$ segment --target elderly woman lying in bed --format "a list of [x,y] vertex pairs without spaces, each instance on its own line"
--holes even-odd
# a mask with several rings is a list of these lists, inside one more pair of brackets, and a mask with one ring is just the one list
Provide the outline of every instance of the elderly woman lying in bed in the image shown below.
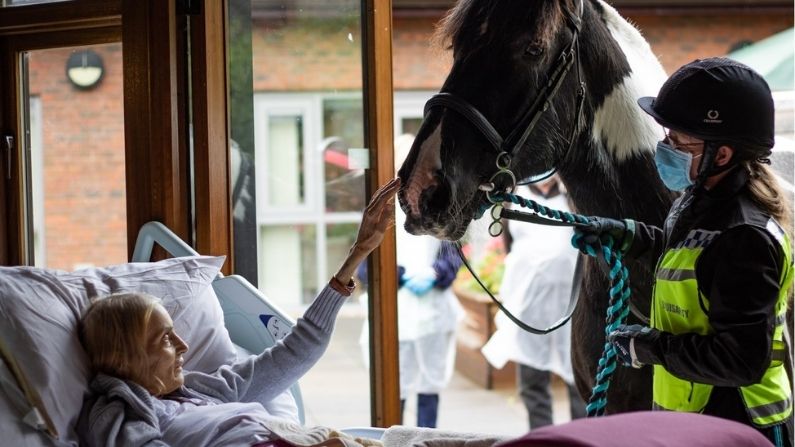
[[327,347],[338,311],[353,287],[351,280],[355,268],[381,243],[385,230],[393,223],[394,195],[400,182],[396,178],[378,190],[365,210],[357,238],[342,266],[285,338],[272,348],[210,374],[183,371],[183,354],[190,348],[174,330],[171,317],[155,297],[137,293],[122,293],[94,301],[84,314],[80,330],[81,339],[96,375],[91,384],[93,395],[84,405],[77,431],[87,446],[173,445],[186,446],[250,446],[266,442],[274,437],[269,425],[278,424],[262,405],[287,389],[314,365]]

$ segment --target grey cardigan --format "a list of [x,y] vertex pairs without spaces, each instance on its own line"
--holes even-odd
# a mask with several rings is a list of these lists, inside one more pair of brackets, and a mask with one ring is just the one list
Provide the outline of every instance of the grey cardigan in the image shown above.
[[[181,396],[215,401],[216,403],[239,402],[267,402],[286,390],[310,369],[319,359],[328,345],[336,317],[346,298],[328,285],[321,292],[289,334],[275,345],[258,355],[244,359],[230,366],[223,366],[213,374],[186,372],[184,386],[175,392]],[[135,383],[99,373],[91,383],[92,394],[84,403],[77,429],[82,445],[131,447],[140,446],[165,446],[154,402],[157,398]]]

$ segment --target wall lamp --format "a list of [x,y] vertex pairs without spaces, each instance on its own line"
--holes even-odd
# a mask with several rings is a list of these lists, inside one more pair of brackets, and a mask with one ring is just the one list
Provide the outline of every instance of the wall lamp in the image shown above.
[[101,57],[92,50],[76,50],[69,57],[66,64],[66,73],[67,77],[72,84],[79,89],[84,90],[88,90],[94,88],[102,78],[104,72],[104,68]]

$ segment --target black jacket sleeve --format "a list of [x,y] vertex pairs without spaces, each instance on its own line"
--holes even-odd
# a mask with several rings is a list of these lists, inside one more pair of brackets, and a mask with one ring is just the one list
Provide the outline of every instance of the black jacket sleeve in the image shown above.
[[664,233],[661,228],[636,221],[635,224],[635,233],[632,243],[627,251],[626,256],[631,259],[638,259],[642,257],[646,257],[650,263],[656,263],[664,248]]
[[643,348],[638,353],[640,362],[662,364],[669,372],[682,379],[719,386],[733,387],[744,386],[758,382],[769,364],[772,350],[772,336],[775,323],[775,305],[778,299],[780,275],[785,267],[783,249],[765,230],[744,224],[724,232],[703,252],[696,265],[696,276],[701,294],[709,299],[708,314],[713,333],[706,335],[690,333],[675,335],[664,332],[654,345]]
[[435,288],[443,290],[451,286],[457,275],[458,271],[462,264],[462,261],[459,256],[454,243],[447,241],[442,241],[436,258],[433,264],[433,268],[436,275]]

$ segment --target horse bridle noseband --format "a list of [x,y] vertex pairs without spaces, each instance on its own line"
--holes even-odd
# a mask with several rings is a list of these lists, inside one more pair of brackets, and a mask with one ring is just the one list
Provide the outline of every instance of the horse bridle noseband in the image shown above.
[[551,176],[557,168],[558,164],[565,159],[573,145],[580,124],[585,95],[585,84],[582,80],[578,41],[584,8],[583,0],[579,0],[577,15],[566,9],[566,21],[573,34],[571,43],[560,53],[557,63],[551,72],[546,84],[505,140],[483,114],[475,107],[463,99],[451,93],[443,92],[436,94],[427,101],[424,110],[425,117],[434,107],[442,107],[454,110],[470,122],[490,144],[497,154],[496,163],[498,171],[485,183],[478,188],[486,193],[486,197],[491,204],[496,203],[491,194],[496,188],[494,181],[501,175],[507,175],[511,181],[507,191],[513,191],[517,183],[515,176],[510,169],[512,158],[524,145],[540,119],[542,114],[547,110],[574,63],[577,63],[577,75],[579,84],[574,126],[572,127],[567,150],[551,168],[544,178]]

